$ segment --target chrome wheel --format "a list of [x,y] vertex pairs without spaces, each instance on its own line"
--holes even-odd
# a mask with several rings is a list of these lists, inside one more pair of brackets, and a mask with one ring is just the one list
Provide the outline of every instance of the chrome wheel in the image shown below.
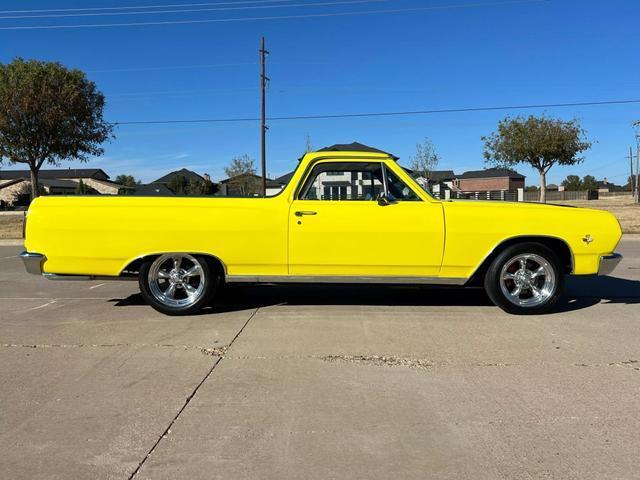
[[513,304],[522,307],[536,307],[544,304],[552,297],[556,289],[556,276],[555,271],[550,262],[538,254],[520,254],[506,261],[500,272],[500,287],[506,299]]
[[206,280],[202,265],[199,260],[188,254],[175,253],[163,255],[154,261],[149,270],[147,279],[150,292],[161,304],[170,307],[187,307],[197,302],[206,292]]

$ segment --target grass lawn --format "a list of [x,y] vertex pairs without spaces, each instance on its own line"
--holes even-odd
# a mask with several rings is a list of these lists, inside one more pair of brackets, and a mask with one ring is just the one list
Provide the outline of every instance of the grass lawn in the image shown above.
[[0,239],[18,239],[22,238],[23,220],[23,215],[21,214],[19,215],[0,215]]
[[596,209],[606,210],[614,214],[618,219],[622,227],[623,232],[628,234],[633,233],[640,233],[640,205],[633,202],[633,197],[629,195],[628,196],[610,197],[606,197],[598,200],[562,201],[555,201],[550,203],[564,204],[581,207]]

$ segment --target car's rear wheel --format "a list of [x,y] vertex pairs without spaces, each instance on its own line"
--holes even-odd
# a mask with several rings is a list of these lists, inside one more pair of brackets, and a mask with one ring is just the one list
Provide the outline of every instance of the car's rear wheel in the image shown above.
[[169,315],[186,315],[195,313],[209,303],[219,282],[206,260],[202,257],[183,253],[172,253],[162,255],[143,264],[140,269],[139,280],[140,289],[145,300],[156,310]]
[[494,303],[507,312],[517,314],[537,314],[549,312],[557,303],[561,295],[564,282],[564,272],[560,261],[554,252],[544,245],[536,243],[523,243],[510,246],[498,255],[492,262],[486,273],[484,285],[489,296]]

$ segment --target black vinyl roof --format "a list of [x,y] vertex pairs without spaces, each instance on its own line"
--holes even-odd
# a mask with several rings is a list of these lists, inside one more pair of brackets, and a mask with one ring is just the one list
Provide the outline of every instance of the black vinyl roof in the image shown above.
[[347,144],[337,144],[330,146],[317,150],[318,152],[331,151],[346,151],[361,152],[380,153],[388,155],[397,160],[399,158],[392,154],[373,147],[362,144],[358,142],[354,142]]

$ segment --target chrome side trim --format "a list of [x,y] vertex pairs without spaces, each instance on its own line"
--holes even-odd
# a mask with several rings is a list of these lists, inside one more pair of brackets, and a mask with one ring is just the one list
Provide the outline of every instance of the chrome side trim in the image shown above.
[[37,253],[23,251],[20,255],[25,267],[26,271],[31,274],[38,275],[42,275],[42,264],[46,258],[44,255]]
[[139,277],[135,276],[107,276],[85,275],[63,274],[43,273],[42,276],[50,280],[63,281],[92,281],[96,280],[103,281],[137,281]]
[[611,254],[613,255],[601,256],[600,259],[598,271],[597,275],[608,275],[613,272],[622,259],[623,255],[616,253]]
[[227,283],[325,283],[348,284],[421,284],[444,285],[463,285],[469,280],[466,278],[438,277],[389,276],[317,276],[273,275],[256,276],[250,275],[231,275],[226,278]]

